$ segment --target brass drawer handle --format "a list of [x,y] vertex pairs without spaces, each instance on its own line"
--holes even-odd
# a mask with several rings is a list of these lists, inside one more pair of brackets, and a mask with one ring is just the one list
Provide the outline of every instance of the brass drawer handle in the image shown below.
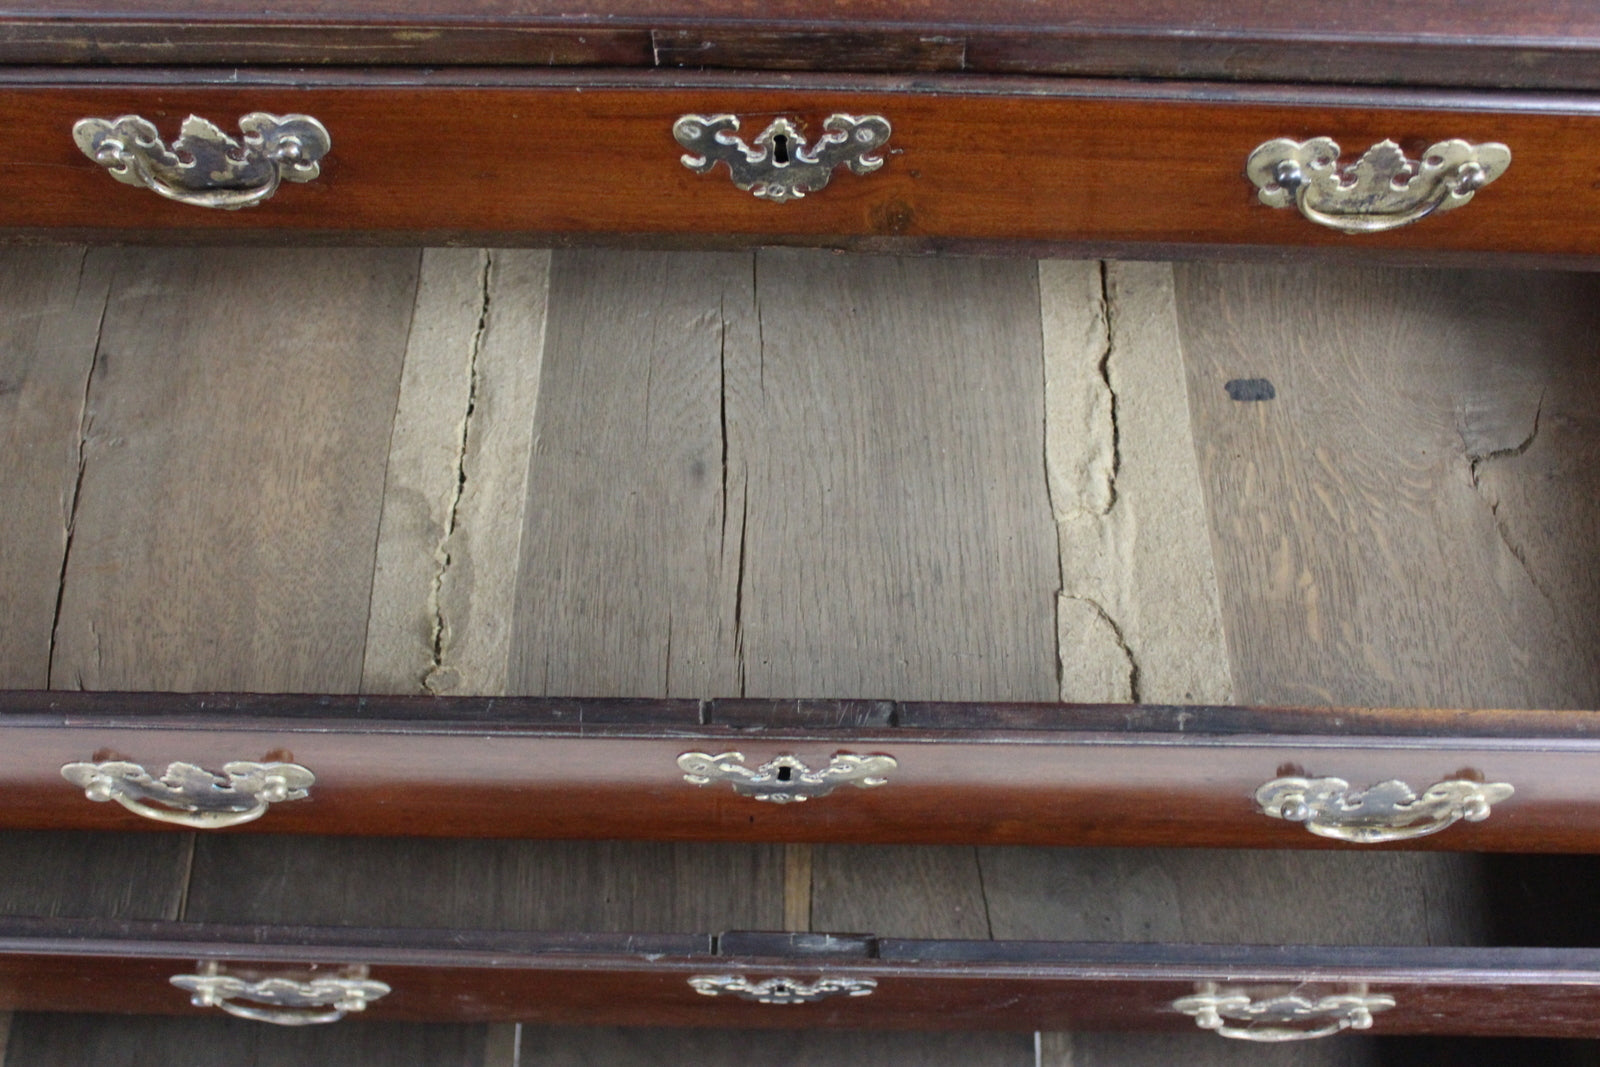
[[796,121],[781,117],[773,121],[749,145],[737,136],[741,119],[731,114],[682,116],[673,125],[673,136],[689,153],[680,157],[683,165],[699,174],[710,172],[719,161],[726,164],[735,186],[763,199],[781,203],[827,187],[836,168],[843,165],[859,176],[881,168],[884,158],[871,154],[888,142],[892,131],[888,120],[878,115],[854,116],[836,112],[823,122],[823,133],[814,144],[807,144]]
[[888,774],[898,767],[897,760],[887,755],[859,756],[841,753],[834,756],[827,766],[814,770],[793,755],[782,755],[753,769],[744,765],[744,756],[738,752],[726,752],[714,755],[702,752],[687,752],[678,757],[677,764],[690,784],[703,786],[718,782],[730,783],[737,794],[761,801],[782,804],[826,796],[842,784],[852,784],[860,788],[872,788],[886,784]]
[[316,778],[308,768],[292,763],[229,762],[219,776],[187,762],[170,763],[159,779],[134,762],[69,763],[61,768],[62,777],[83,789],[88,800],[102,802],[114,800],[128,810],[154,820],[200,829],[214,829],[243,824],[261,817],[272,803],[305,799]]
[[282,181],[307,182],[319,176],[319,161],[332,147],[328,131],[313,117],[296,114],[280,116],[258,111],[241,117],[242,144],[205,119],[191,114],[182,124],[180,136],[169,146],[162,141],[154,123],[134,114],[113,119],[85,118],[76,123],[72,132],[78,147],[119,181],[149,189],[168,199],[203,207],[231,210],[257,205],[273,196]]
[[1364,987],[1353,992],[1316,998],[1292,993],[1255,1000],[1247,994],[1220,990],[1208,982],[1202,992],[1175,1000],[1171,1007],[1193,1017],[1198,1027],[1232,1039],[1271,1043],[1314,1039],[1330,1036],[1346,1029],[1367,1030],[1373,1025],[1373,1014],[1395,1007],[1395,998],[1385,994],[1367,994]]
[[741,999],[767,1004],[786,1005],[809,1003],[839,996],[860,997],[871,995],[876,989],[876,980],[868,978],[823,977],[810,982],[788,977],[776,977],[753,983],[743,976],[727,975],[703,975],[689,978],[688,983],[698,993],[708,996],[732,995]]
[[1365,844],[1412,839],[1436,833],[1459,821],[1480,822],[1490,817],[1492,805],[1508,799],[1515,791],[1509,783],[1486,783],[1467,780],[1446,780],[1430,786],[1419,797],[1406,783],[1396,780],[1384,781],[1365,790],[1354,790],[1344,779],[1285,777],[1263,784],[1254,795],[1263,815],[1303,824],[1312,834],[1344,841]]
[[[236,1017],[283,1026],[305,1026],[334,1023],[351,1013],[364,1011],[368,1004],[390,993],[392,988],[385,983],[365,977],[364,969],[358,969],[357,977],[335,978],[317,978],[304,983],[280,977],[253,981],[219,973],[215,961],[199,967],[199,973],[174,975],[170,979],[171,984],[190,993],[192,1005],[204,1008],[216,1007]],[[254,1004],[238,1004],[236,1000],[252,1001]]]
[[1408,159],[1396,143],[1386,140],[1371,147],[1358,161],[1340,167],[1340,146],[1331,138],[1321,137],[1302,142],[1282,138],[1261,144],[1248,158],[1246,170],[1262,204],[1276,208],[1296,207],[1308,220],[1349,234],[1381,232],[1407,225],[1428,215],[1460,207],[1506,171],[1511,161],[1510,149],[1502,143],[1471,144],[1462,140],[1441,141],[1429,147],[1421,160]]

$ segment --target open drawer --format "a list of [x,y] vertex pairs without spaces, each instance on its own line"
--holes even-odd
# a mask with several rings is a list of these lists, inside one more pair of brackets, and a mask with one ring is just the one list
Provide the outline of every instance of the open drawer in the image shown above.
[[813,700],[583,700],[12,692],[0,695],[0,827],[102,829],[245,827],[269,832],[492,837],[919,843],[1305,847],[1397,846],[1479,851],[1600,851],[1600,784],[1592,772],[1600,747],[1596,724],[1586,713],[923,703]]
[[290,233],[322,239],[536,244],[601,233],[681,246],[781,242],[903,249],[1026,243],[1034,247],[1298,247],[1374,254],[1525,253],[1580,259],[1600,250],[1600,163],[1584,152],[1600,123],[1596,99],[1388,90],[987,78],[447,70],[281,72],[270,70],[103,71],[72,68],[0,69],[0,112],[11,134],[0,164],[0,229],[18,236],[233,241]]
[[[852,848],[821,858],[809,905],[814,921],[856,919],[896,932],[959,934],[977,920],[979,937],[692,932],[714,912],[760,917],[773,901],[757,852],[698,845],[669,858],[652,846],[611,846],[603,880],[588,883],[583,854],[557,845],[375,842],[358,850],[373,870],[403,859],[413,894],[343,868],[319,888],[309,858],[331,860],[337,852],[259,838],[199,849],[184,872],[169,864],[168,889],[182,884],[184,921],[13,917],[0,922],[0,1008],[158,1014],[226,1013],[291,1025],[355,1020],[512,1021],[553,1024],[954,1029],[1215,1030],[1224,1038],[1294,1041],[1339,1033],[1600,1036],[1600,956],[1591,922],[1573,922],[1567,885],[1593,876],[1590,860],[1432,856],[1009,849],[979,851],[983,915],[927,917],[928,899],[881,891],[850,869],[952,861],[946,850]],[[70,870],[104,835],[9,835],[12,854],[38,859],[31,872],[12,876],[8,898],[47,867],[89,883],[119,878],[117,870]],[[666,933],[636,933],[624,925],[652,893],[646,872],[719,878],[718,890],[751,894],[740,901],[683,894],[648,921]],[[419,892],[443,877],[474,886],[473,900]],[[414,924],[472,914],[481,925],[434,929]],[[79,886],[49,891],[57,901],[96,892]],[[370,916],[405,924],[372,929]]]

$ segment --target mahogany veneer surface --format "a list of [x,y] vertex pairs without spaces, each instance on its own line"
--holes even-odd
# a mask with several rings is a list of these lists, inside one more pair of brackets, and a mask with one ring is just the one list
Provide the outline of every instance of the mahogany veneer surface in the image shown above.
[[[810,80],[780,75],[590,75],[396,72],[296,75],[230,71],[129,74],[15,69],[0,72],[0,118],[14,134],[0,166],[0,228],[20,235],[55,230],[169,240],[238,237],[269,230],[518,240],[595,232],[692,241],[870,239],[914,241],[1285,246],[1368,252],[1532,253],[1581,258],[1600,248],[1600,157],[1583,151],[1600,125],[1600,101],[1578,97],[1253,88],[1215,84],[1168,86],[965,78]],[[1502,141],[1513,147],[1514,166],[1466,207],[1387,233],[1350,237],[1260,204],[1242,169],[1253,148],[1277,137],[1333,136],[1349,154],[1391,138],[1413,154],[1440,140]],[[190,112],[228,125],[254,110],[312,113],[329,129],[334,147],[315,182],[285,186],[265,205],[241,213],[199,209],[115,182],[73,144],[69,132],[78,118],[141,114],[171,137]],[[895,128],[881,170],[861,177],[841,171],[827,188],[783,205],[735,189],[722,166],[704,176],[686,170],[670,130],[684,113],[789,114],[812,127],[838,112],[884,114]]]
[[[858,701],[564,701],[43,694],[10,694],[1,703],[8,742],[0,761],[0,827],[152,830],[160,825],[106,803],[92,803],[56,772],[65,763],[91,759],[131,759],[154,773],[180,759],[215,770],[233,760],[293,759],[318,775],[309,799],[275,805],[249,831],[470,836],[1007,844],[1134,844],[1168,846],[1351,847],[1262,814],[1253,799],[1257,787],[1281,775],[1344,778],[1358,789],[1396,778],[1420,791],[1437,781],[1461,778],[1512,783],[1517,791],[1481,823],[1462,822],[1404,847],[1515,851],[1600,850],[1600,790],[1592,771],[1600,746],[1588,713],[1334,709],[1261,709],[929,704]],[[695,752],[742,752],[749,767],[786,754],[821,768],[837,753],[892,754],[900,764],[877,789],[843,785],[827,796],[781,806],[736,795],[729,785],[685,783],[677,758]]]

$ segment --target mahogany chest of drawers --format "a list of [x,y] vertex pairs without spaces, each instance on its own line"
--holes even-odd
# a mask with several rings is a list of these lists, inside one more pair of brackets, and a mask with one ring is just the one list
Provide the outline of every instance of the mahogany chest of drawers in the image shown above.
[[[11,4],[0,11],[0,233],[13,241],[552,244],[610,242],[678,248],[801,243],[867,251],[1330,257],[1415,263],[1591,265],[1600,243],[1600,9],[1572,0],[1509,11],[1485,0],[1438,9],[1359,3],[1309,13],[1263,2],[981,3],[612,3],[579,14],[536,1],[245,4],[79,0]],[[951,704],[850,700],[625,701],[13,693],[0,700],[0,827],[135,831],[179,825],[287,833],[928,844],[1351,848],[1370,846],[1501,852],[1600,852],[1600,737],[1586,715],[1552,712]],[[866,935],[440,932],[26,918],[0,922],[0,1007],[169,1013],[215,1009],[299,1024],[343,1017],[769,1026],[1208,1029],[1257,1041],[1339,1032],[1600,1036],[1600,949],[1578,946],[1395,948],[882,939]],[[88,986],[111,959],[133,976],[112,990]],[[401,792],[378,767],[416,766]]]

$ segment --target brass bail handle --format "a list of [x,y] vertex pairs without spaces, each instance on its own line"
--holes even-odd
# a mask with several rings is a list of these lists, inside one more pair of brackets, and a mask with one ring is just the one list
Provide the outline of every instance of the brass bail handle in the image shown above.
[[172,762],[158,776],[129,761],[71,762],[60,769],[63,778],[84,790],[87,799],[99,802],[114,801],[129,811],[151,820],[199,829],[218,829],[248,823],[264,815],[272,804],[306,799],[316,780],[314,773],[299,764],[283,762],[263,763],[236,761],[225,764],[218,775],[189,762]]
[[1176,999],[1172,1009],[1191,1016],[1197,1027],[1230,1039],[1266,1043],[1312,1040],[1331,1036],[1345,1030],[1364,1030],[1372,1028],[1374,1014],[1394,1008],[1397,1001],[1387,994],[1369,994],[1363,986],[1341,993],[1317,997],[1296,993],[1256,998],[1245,992],[1219,988],[1215,983],[1205,983],[1197,994]]
[[320,161],[332,147],[327,129],[310,115],[252,112],[239,119],[240,137],[235,139],[209,120],[192,114],[183,122],[179,137],[168,146],[152,122],[136,114],[110,119],[90,117],[79,120],[72,130],[75,143],[85,155],[106,169],[117,181],[148,189],[167,199],[195,206],[227,210],[257,206],[276,194],[282,182],[309,182],[320,175]]
[[1261,814],[1303,825],[1311,834],[1361,845],[1410,840],[1438,833],[1460,821],[1479,822],[1489,819],[1495,805],[1511,797],[1515,791],[1510,783],[1454,779],[1436,782],[1418,795],[1407,783],[1391,779],[1364,789],[1355,789],[1344,779],[1333,777],[1314,778],[1286,777],[1272,780],[1259,787],[1254,797]]
[[1349,234],[1377,233],[1409,225],[1428,216],[1462,207],[1473,199],[1476,193],[1500,177],[1512,162],[1508,146],[1495,142],[1476,144],[1457,139],[1435,142],[1417,159],[1408,158],[1396,143],[1387,139],[1372,146],[1357,161],[1340,165],[1341,146],[1329,137],[1317,137],[1301,143],[1285,137],[1263,143],[1252,152],[1246,163],[1246,175],[1257,188],[1259,202],[1274,208],[1295,207],[1308,221]]
[[368,1004],[392,992],[390,985],[366,977],[365,968],[352,968],[353,976],[296,981],[288,978],[269,978],[253,981],[221,973],[216,961],[206,961],[192,974],[173,975],[169,980],[172,985],[190,993],[190,1002],[196,1007],[217,1008],[233,1016],[274,1025],[294,1027],[329,1024],[341,1020],[348,1014],[364,1011]]

